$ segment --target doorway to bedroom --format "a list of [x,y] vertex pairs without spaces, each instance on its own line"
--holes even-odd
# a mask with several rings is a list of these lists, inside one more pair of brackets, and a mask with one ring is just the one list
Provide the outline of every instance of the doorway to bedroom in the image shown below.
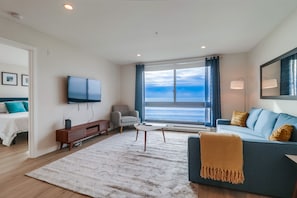
[[30,62],[30,50],[20,44],[0,38],[0,103],[0,141],[1,145],[0,148],[1,152],[12,153],[18,149],[18,152],[23,151],[24,155],[25,156],[29,157],[29,120],[29,77],[31,60]]

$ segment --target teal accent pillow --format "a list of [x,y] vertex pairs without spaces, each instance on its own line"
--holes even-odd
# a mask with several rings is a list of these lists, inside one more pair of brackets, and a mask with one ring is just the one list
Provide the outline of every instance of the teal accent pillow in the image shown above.
[[23,105],[26,111],[30,111],[29,110],[28,104],[29,106],[28,101],[23,101]]
[[8,111],[10,113],[26,112],[26,110],[22,102],[6,102],[5,104]]

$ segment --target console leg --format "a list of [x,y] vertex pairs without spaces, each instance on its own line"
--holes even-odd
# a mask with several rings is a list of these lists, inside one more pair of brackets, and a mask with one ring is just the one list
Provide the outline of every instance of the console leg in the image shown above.
[[69,152],[71,150],[73,146],[73,142],[72,141],[69,145]]

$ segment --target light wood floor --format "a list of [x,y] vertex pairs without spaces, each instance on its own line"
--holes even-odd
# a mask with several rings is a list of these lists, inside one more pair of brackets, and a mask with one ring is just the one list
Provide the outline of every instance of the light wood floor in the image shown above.
[[[0,197],[11,198],[50,198],[56,197],[74,198],[88,197],[41,181],[25,176],[25,173],[40,167],[48,163],[58,159],[102,140],[116,133],[112,132],[108,135],[101,135],[83,142],[82,146],[76,147],[70,151],[66,148],[40,157],[35,159],[28,159],[27,144],[27,137],[26,133],[18,135],[16,144],[10,147],[0,146]],[[252,194],[234,191],[202,185],[195,184],[191,183],[192,187],[198,192],[198,198],[264,198],[264,196],[254,195]]]

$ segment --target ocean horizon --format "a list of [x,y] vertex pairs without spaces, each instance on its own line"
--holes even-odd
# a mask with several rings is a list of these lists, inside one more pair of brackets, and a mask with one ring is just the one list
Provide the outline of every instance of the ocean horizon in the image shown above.
[[160,121],[171,121],[195,123],[204,123],[205,121],[205,109],[203,108],[181,108],[161,107],[145,107],[145,120]]

